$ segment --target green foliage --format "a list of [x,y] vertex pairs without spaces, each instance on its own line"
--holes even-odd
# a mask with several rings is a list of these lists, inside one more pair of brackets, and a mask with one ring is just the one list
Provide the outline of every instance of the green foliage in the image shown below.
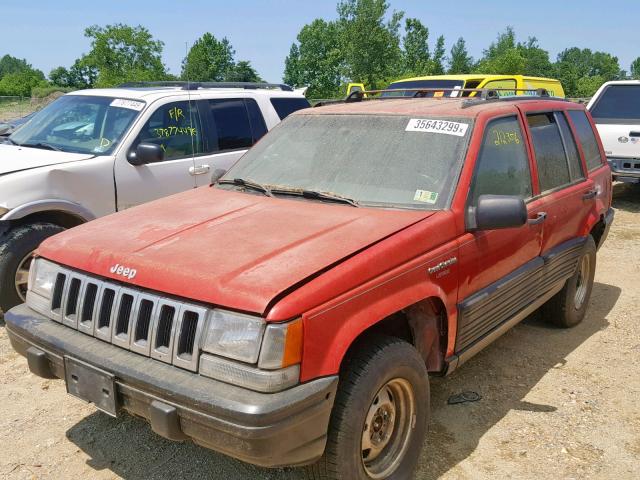
[[429,37],[429,30],[417,19],[408,17],[405,21],[405,34],[403,38],[403,73],[409,76],[414,76],[429,75],[431,68],[431,61],[428,41]]
[[31,95],[32,88],[39,86],[46,86],[47,83],[41,71],[30,69],[26,69],[13,73],[9,73],[3,76],[2,80],[0,80],[0,95],[17,96],[21,96],[26,97]]
[[84,57],[77,59],[69,69],[61,66],[53,69],[49,75],[49,79],[53,86],[67,88],[72,90],[77,89],[83,89],[92,88],[97,81],[98,71],[96,68],[86,64]]
[[289,55],[285,61],[285,71],[284,82],[296,86],[309,86],[308,95],[311,98],[327,98],[338,96],[343,79],[341,74],[343,59],[341,52],[339,34],[339,25],[335,22],[327,22],[321,19],[317,19],[303,27],[297,37],[299,45],[292,45]]
[[633,79],[640,79],[640,57],[637,57],[632,63],[630,69],[630,74]]
[[231,82],[262,82],[263,80],[258,74],[248,61],[239,61],[238,63],[229,68],[225,74],[224,80]]
[[445,73],[444,63],[446,59],[445,57],[446,53],[445,46],[445,38],[441,35],[437,39],[431,64],[430,73],[432,75],[440,75]]
[[353,81],[363,82],[371,88],[381,87],[380,79],[391,76],[397,72],[402,57],[399,30],[403,13],[394,11],[386,24],[385,19],[389,6],[385,0],[342,0],[338,5],[338,27],[337,31],[342,61],[342,74]]
[[449,63],[448,74],[467,74],[472,72],[474,61],[472,57],[467,52],[465,40],[461,37],[460,37],[453,46],[451,50],[448,65]]
[[234,57],[235,53],[229,41],[224,37],[220,42],[211,33],[207,32],[194,43],[183,62],[182,71],[182,79],[194,81],[222,81],[226,76],[228,71],[234,67]]
[[561,82],[567,95],[571,97],[585,97],[592,96],[600,85],[604,82],[617,79],[623,76],[617,58],[607,53],[601,52],[593,52],[589,49],[581,49],[573,47],[564,50],[558,55],[556,64],[554,65],[555,75]]
[[24,59],[19,59],[6,54],[0,60],[0,79],[9,74],[22,72],[28,70],[33,70],[32,66]]
[[155,40],[147,29],[141,26],[133,27],[122,24],[116,24],[103,27],[95,25],[85,29],[85,36],[91,40],[91,48],[89,52],[82,60],[82,65],[92,72],[97,72],[97,79],[94,86],[107,87],[130,81],[142,81],[163,80],[167,78],[166,70],[161,57],[164,45],[163,41]]

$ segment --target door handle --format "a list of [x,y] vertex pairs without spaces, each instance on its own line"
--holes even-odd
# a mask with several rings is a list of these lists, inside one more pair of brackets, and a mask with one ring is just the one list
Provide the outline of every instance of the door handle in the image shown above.
[[629,134],[630,137],[640,137],[640,131],[631,131]]
[[530,219],[528,219],[528,225],[535,225],[540,224],[546,220],[547,214],[546,212],[539,212],[536,214],[536,218]]
[[598,193],[598,191],[594,189],[595,190],[590,190],[583,194],[582,199],[584,200],[588,200],[594,198],[595,198]]
[[193,176],[200,175],[208,173],[210,169],[210,165],[199,165],[197,166],[193,166],[189,168],[189,174]]

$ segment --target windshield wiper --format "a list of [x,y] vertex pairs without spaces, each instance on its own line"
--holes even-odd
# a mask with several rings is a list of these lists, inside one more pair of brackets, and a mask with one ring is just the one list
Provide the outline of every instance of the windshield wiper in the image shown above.
[[355,207],[360,207],[361,205],[356,201],[352,199],[333,192],[318,191],[303,189],[287,189],[275,188],[271,191],[276,194],[291,195],[298,195],[305,198],[330,201],[348,204]]
[[32,143],[34,144],[27,143],[19,144],[20,146],[32,148],[36,148],[49,150],[56,151],[61,151],[61,149],[53,145],[47,143],[41,142],[37,142],[39,143]]
[[262,192],[269,197],[273,197],[273,192],[272,194],[271,189],[264,185],[254,181],[247,179],[237,178],[232,179],[223,179],[216,182],[219,184],[231,184],[241,186]]

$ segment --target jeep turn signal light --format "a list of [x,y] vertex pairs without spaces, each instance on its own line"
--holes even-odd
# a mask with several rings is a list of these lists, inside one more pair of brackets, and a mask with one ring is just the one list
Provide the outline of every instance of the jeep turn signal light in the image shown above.
[[302,358],[303,326],[303,320],[300,318],[290,322],[279,324],[270,324],[266,328],[258,365],[259,368],[272,370],[284,368],[300,363]]

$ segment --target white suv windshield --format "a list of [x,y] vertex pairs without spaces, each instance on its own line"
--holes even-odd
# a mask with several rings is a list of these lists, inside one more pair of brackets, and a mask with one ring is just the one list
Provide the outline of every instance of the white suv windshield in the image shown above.
[[15,144],[29,147],[99,155],[109,155],[121,140],[122,136],[145,105],[145,102],[97,96],[66,95],[58,99],[39,112],[25,125],[10,136],[10,140]]
[[597,123],[640,123],[640,85],[611,85],[606,87],[602,94],[595,104],[590,110],[593,117]]
[[[258,183],[271,189],[275,195],[283,191],[296,192],[325,192],[350,199],[364,206],[394,207],[416,209],[442,209],[448,205],[457,180],[472,128],[472,120],[436,117],[414,118],[402,116],[342,115],[293,115],[266,136],[233,166],[221,181],[226,184],[235,179]],[[235,188],[225,184],[220,188]]]

